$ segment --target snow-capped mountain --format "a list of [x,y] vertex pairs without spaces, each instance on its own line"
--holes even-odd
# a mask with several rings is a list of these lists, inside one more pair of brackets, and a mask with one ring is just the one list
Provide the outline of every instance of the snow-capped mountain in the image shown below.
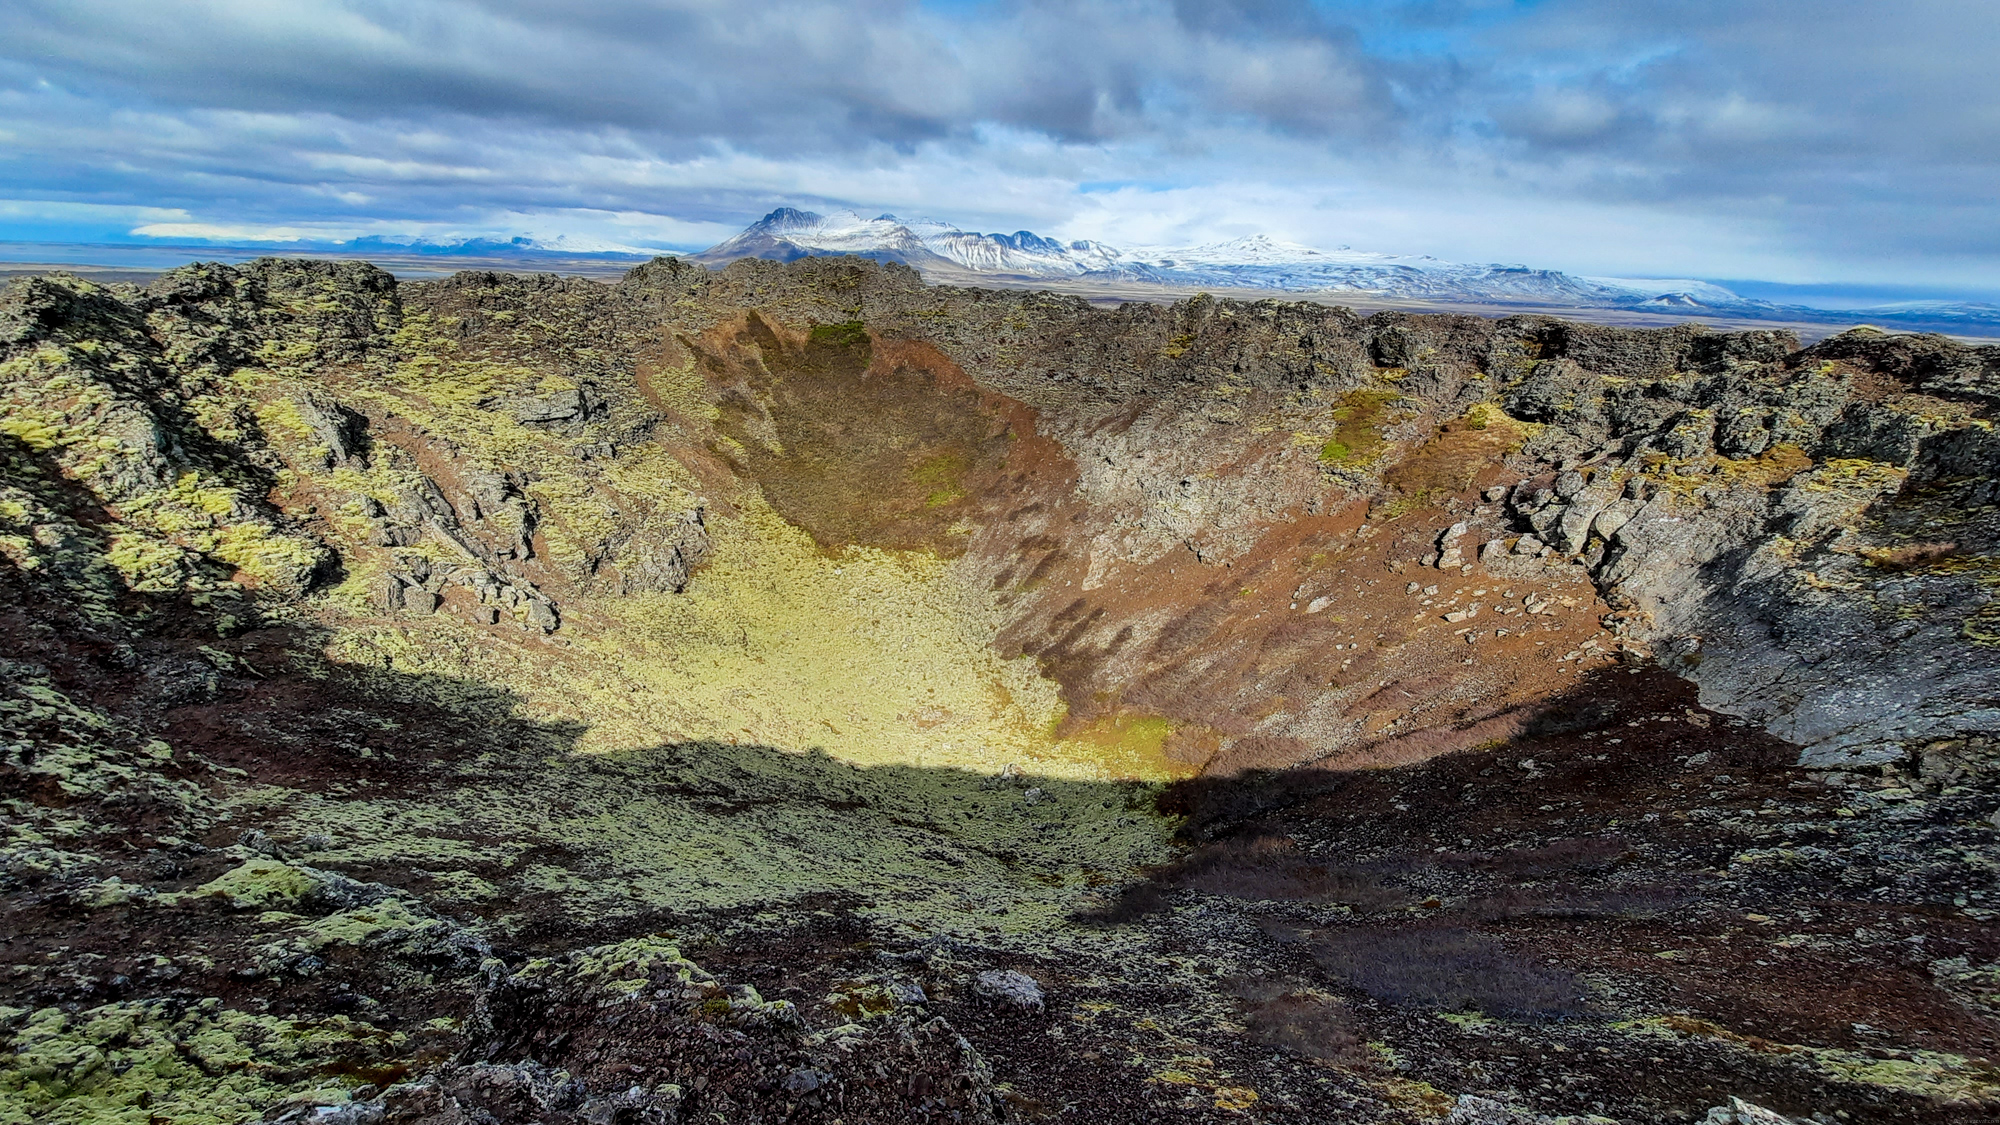
[[1123,251],[1095,241],[1059,241],[1022,230],[1011,235],[971,232],[934,220],[906,220],[887,214],[870,219],[849,211],[827,216],[780,207],[738,235],[696,256],[697,260],[719,264],[746,256],[788,261],[807,256],[852,255],[903,262],[927,273],[969,272],[1007,280],[1084,280],[1144,282],[1181,287],[1360,292],[1383,297],[1481,303],[1617,306],[1644,300],[1664,291],[1634,282],[1612,284],[1524,266],[1464,265],[1426,256],[1395,255],[1343,249],[1328,251],[1258,236],[1182,248],[1137,248]]
[[1628,294],[1568,274],[1519,266],[1459,264],[1428,256],[1384,254],[1343,248],[1329,252],[1257,236],[1187,248],[1136,251],[1127,256],[1126,271],[1174,284],[1229,288],[1311,291],[1351,291],[1386,297],[1461,302],[1542,303],[1570,306],[1620,303]]
[[1693,279],[1663,279],[1603,277],[1589,276],[1581,279],[1593,284],[1647,298],[1669,296],[1707,305],[1716,306],[1746,300],[1732,291],[1714,283]]
[[1023,231],[1010,235],[969,232],[935,220],[903,220],[888,214],[869,219],[850,211],[824,216],[787,207],[775,210],[738,235],[696,256],[699,261],[724,262],[747,256],[787,261],[809,256],[850,255],[903,262],[924,271],[950,265],[978,273],[1041,279],[1079,277],[1113,265],[1118,252],[1093,242],[1064,243]]
[[1377,298],[1523,309],[1604,309],[1679,315],[1791,321],[1868,322],[1955,332],[2000,331],[2000,306],[1965,303],[1920,302],[1836,311],[1747,299],[1718,284],[1697,280],[1581,276],[1520,265],[1456,263],[1429,256],[1387,254],[1350,249],[1322,250],[1260,235],[1182,248],[1140,247],[1122,250],[1094,241],[1060,241],[1022,230],[1009,235],[972,232],[944,222],[883,214],[870,219],[849,210],[825,216],[784,206],[693,259],[716,266],[747,256],[785,261],[814,256],[852,255],[907,264],[943,282],[987,278],[1003,283],[1076,281],[1147,283],[1171,287],[1345,293]]

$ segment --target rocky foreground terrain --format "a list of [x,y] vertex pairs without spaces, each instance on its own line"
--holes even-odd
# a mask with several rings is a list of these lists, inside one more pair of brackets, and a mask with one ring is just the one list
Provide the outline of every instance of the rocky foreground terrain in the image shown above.
[[412,285],[358,262],[184,267],[139,290],[52,276],[12,281],[0,302],[0,1122],[1453,1122],[1968,1122],[2000,1119],[2000,600],[2000,350],[1859,329],[1802,349],[1788,334],[1606,329],[1541,318],[1375,315],[1267,300],[1095,309],[1072,297],[929,287],[906,267],[822,258],[705,268],[659,259],[615,283],[484,273]]

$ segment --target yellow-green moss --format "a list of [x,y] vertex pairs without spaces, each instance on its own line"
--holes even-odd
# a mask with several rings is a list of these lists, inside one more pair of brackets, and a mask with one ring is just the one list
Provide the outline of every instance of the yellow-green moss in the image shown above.
[[[160,763],[173,752],[164,743],[141,739],[106,714],[80,704],[48,684],[45,671],[14,664],[0,683],[0,743],[34,747],[32,761],[23,760],[15,767],[25,774],[54,784],[72,798],[142,797],[165,809],[185,814],[203,804],[199,786],[192,781],[166,778],[157,773]],[[39,806],[26,806],[30,814],[45,821],[54,812]]]
[[870,343],[865,325],[859,320],[839,323],[814,325],[809,331],[809,343],[816,346],[844,348],[860,347]]
[[1169,761],[1165,749],[1175,730],[1175,724],[1163,717],[1139,714],[1117,714],[1083,725],[1065,740],[1066,745],[1093,748],[1095,757],[1112,776],[1156,777],[1185,775],[1194,771],[1192,766]]
[[1886,1059],[1847,1049],[1776,1043],[1753,1036],[1741,1035],[1711,1023],[1682,1016],[1659,1016],[1616,1022],[1608,1028],[1630,1035],[1652,1037],[1700,1036],[1748,1053],[1788,1055],[1814,1067],[1832,1079],[1954,1103],[1989,1103],[2000,1100],[2000,1069],[1989,1062],[1940,1051],[1909,1049],[1906,1058]]
[[318,882],[308,873],[278,860],[258,859],[245,862],[180,897],[218,899],[239,910],[268,910],[295,905],[318,889]]
[[436,924],[433,920],[411,909],[407,903],[391,898],[372,905],[345,910],[311,922],[302,927],[302,935],[307,943],[315,948],[337,945],[363,946],[377,944],[383,937],[409,931],[428,924]]
[[18,440],[32,450],[40,452],[55,448],[61,436],[61,428],[45,419],[10,413],[7,417],[0,417],[0,432]]
[[1335,467],[1364,464],[1373,461],[1386,445],[1382,433],[1388,411],[1401,396],[1396,392],[1361,387],[1343,394],[1328,414],[1334,424],[1334,433],[1320,446],[1319,461],[1324,465]]
[[348,1089],[365,1081],[372,1068],[387,1078],[402,1073],[394,1061],[411,1048],[409,1038],[341,1015],[321,1020],[291,1020],[224,1008],[213,998],[187,1008],[168,1001],[110,1004],[72,1014],[53,1007],[34,1011],[6,1038],[0,1058],[0,1122],[60,1125],[146,1125],[167,1120],[180,1125],[226,1125],[258,1119],[272,1106],[292,1099],[305,1104],[338,1105],[348,1101]]
[[387,660],[399,672],[439,671],[463,679],[506,684],[521,696],[524,716],[588,723],[583,748],[602,751],[697,740],[817,749],[858,764],[904,763],[994,772],[1010,762],[1039,774],[1079,778],[1163,778],[1181,771],[1125,754],[1114,767],[1096,742],[1052,740],[1048,733],[1058,705],[1057,688],[1030,659],[1001,660],[989,645],[1001,622],[990,595],[961,580],[950,564],[923,553],[851,548],[830,556],[751,494],[740,518],[710,520],[715,556],[685,593],[573,599],[565,603],[567,649],[530,642],[494,644],[474,628],[444,614],[389,630],[357,624],[336,631],[329,655],[343,663],[379,667]]

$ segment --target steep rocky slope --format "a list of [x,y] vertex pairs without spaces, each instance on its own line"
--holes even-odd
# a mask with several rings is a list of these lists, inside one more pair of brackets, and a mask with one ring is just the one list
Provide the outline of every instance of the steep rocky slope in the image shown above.
[[1786,334],[1614,330],[1545,319],[1355,314],[1306,304],[1195,301],[1106,311],[1057,296],[927,287],[908,268],[823,258],[709,270],[661,259],[617,283],[479,273],[410,286],[355,262],[186,267],[139,291],[53,277],[13,282],[0,300],[0,499],[5,765],[0,1120],[243,1120],[330,1111],[337,1120],[1383,1120],[1692,1119],[1731,1096],[1873,1120],[1982,1120],[1993,1111],[1992,734],[2000,722],[1993,350],[1858,330],[1803,350]]

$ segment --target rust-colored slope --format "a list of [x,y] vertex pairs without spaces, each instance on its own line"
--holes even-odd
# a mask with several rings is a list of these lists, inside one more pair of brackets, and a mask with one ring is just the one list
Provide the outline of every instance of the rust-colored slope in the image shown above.
[[1032,433],[1032,412],[1017,401],[978,389],[953,363],[928,345],[909,342],[876,343],[860,324],[820,325],[803,332],[786,330],[753,310],[691,342],[720,412],[714,451],[760,485],[773,507],[829,549],[852,545],[929,551],[948,557],[963,553],[971,529],[965,521],[985,516],[1007,475],[1010,447],[1020,432]]
[[[1554,568],[1528,579],[1490,574],[1483,566],[1443,572],[1414,565],[1422,546],[1452,521],[1439,507],[1409,513],[1387,526],[1367,525],[1365,501],[1351,500],[1326,516],[1296,512],[1263,528],[1252,550],[1224,566],[1205,564],[1188,550],[1089,580],[1088,543],[1102,516],[1060,504],[1033,534],[1009,542],[1000,578],[1013,622],[1000,640],[1004,652],[1031,652],[1062,685],[1075,723],[1131,710],[1166,716],[1184,728],[1176,742],[1215,772],[1326,761],[1348,766],[1407,761],[1510,735],[1534,704],[1570,686],[1586,661],[1564,658],[1599,631],[1600,603],[1577,568]],[[1531,592],[1552,600],[1554,612],[1529,616],[1517,608]],[[1486,608],[1461,624],[1444,618],[1477,602]]]
[[[1154,421],[1174,405],[1146,399],[1049,424],[1023,402],[979,385],[933,343],[872,333],[857,323],[794,329],[752,309],[680,343],[694,354],[720,414],[710,452],[761,488],[773,507],[831,551],[853,544],[950,556],[996,595],[1009,622],[995,641],[1003,656],[1032,655],[1061,687],[1068,710],[1063,736],[1122,738],[1133,722],[1165,722],[1164,754],[1184,764],[1221,772],[1329,761],[1347,765],[1404,762],[1510,735],[1541,700],[1570,686],[1580,668],[1610,658],[1606,646],[1576,659],[1604,611],[1578,567],[1514,562],[1503,576],[1478,565],[1443,572],[1415,565],[1429,543],[1460,514],[1480,509],[1480,490],[1504,476],[1505,440],[1455,420],[1392,449],[1385,472],[1405,511],[1371,511],[1370,496],[1295,456],[1293,436],[1279,431],[1207,445],[1213,475],[1269,482],[1269,492],[1294,501],[1237,528],[1241,551],[1195,539],[1163,553],[1132,548],[1134,513],[1081,487],[1077,453],[1050,433],[1129,431],[1140,445],[1179,437]],[[1342,435],[1360,448],[1385,447],[1379,407]],[[1550,602],[1548,614],[1521,613],[1527,595]],[[1255,415],[1275,408],[1253,396],[1235,408]],[[1477,602],[1483,611],[1465,623],[1444,618]]]

